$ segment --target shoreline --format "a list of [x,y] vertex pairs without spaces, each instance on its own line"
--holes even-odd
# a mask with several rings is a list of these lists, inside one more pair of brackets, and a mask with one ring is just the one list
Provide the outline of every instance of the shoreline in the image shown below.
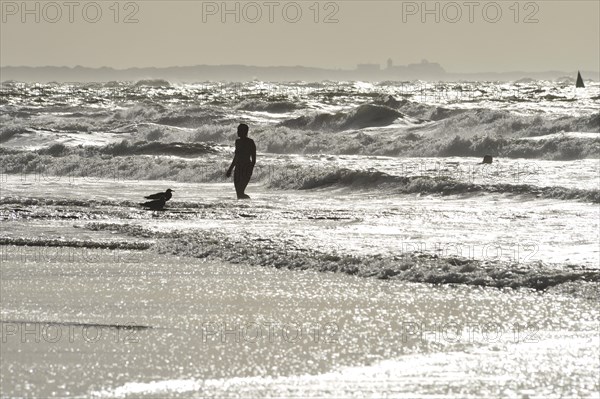
[[[547,384],[538,374],[515,374],[516,365],[534,370],[553,359],[552,377],[567,379],[582,392],[591,394],[599,389],[593,382],[598,347],[594,343],[598,314],[592,302],[557,293],[542,295],[531,290],[503,290],[463,286],[444,286],[362,278],[336,273],[280,270],[137,251],[136,262],[116,262],[111,250],[102,249],[102,261],[85,264],[64,259],[24,262],[11,256],[2,260],[2,358],[3,394],[10,396],[64,396],[139,397],[203,395],[209,397],[238,396],[252,392],[269,396],[303,396],[336,397],[345,392],[375,392],[380,396],[395,396],[400,393],[430,396],[449,385],[500,396],[508,387],[518,392],[566,394],[562,387]],[[563,374],[583,360],[591,367],[575,376]],[[428,384],[419,384],[425,374],[439,376]],[[151,329],[119,328],[115,326],[147,326]],[[486,372],[468,365],[485,364]],[[493,375],[504,382],[495,384]],[[375,389],[372,381],[382,382]],[[466,373],[471,378],[455,377]]]

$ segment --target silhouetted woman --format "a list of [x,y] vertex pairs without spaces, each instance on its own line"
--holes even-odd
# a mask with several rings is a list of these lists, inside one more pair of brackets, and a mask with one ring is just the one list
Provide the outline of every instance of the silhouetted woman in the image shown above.
[[235,143],[235,156],[226,174],[227,178],[231,176],[232,169],[235,167],[234,176],[234,184],[238,199],[249,199],[250,197],[244,193],[252,175],[254,166],[256,162],[256,147],[254,141],[248,137],[249,126],[245,124],[240,124],[238,127],[237,133],[239,137]]

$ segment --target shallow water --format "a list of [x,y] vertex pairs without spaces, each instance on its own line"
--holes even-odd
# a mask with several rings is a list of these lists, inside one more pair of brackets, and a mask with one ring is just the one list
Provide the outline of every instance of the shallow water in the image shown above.
[[[35,237],[41,234],[67,239],[82,238],[111,238],[111,232],[88,232],[85,223],[95,220],[145,228],[155,231],[216,231],[229,236],[247,237],[251,240],[272,240],[275,245],[293,245],[308,249],[322,249],[340,254],[366,255],[371,254],[397,255],[416,251],[444,256],[458,256],[485,261],[501,260],[522,263],[541,261],[548,264],[574,264],[595,268],[600,267],[600,252],[598,248],[600,211],[597,205],[573,201],[539,200],[531,201],[529,197],[500,194],[442,196],[400,195],[386,195],[369,191],[355,191],[344,189],[325,189],[296,191],[268,190],[260,186],[251,186],[252,200],[246,202],[234,201],[230,184],[191,184],[162,181],[93,181],[78,178],[50,180],[22,181],[20,176],[6,176],[3,194],[8,202],[0,208],[6,227],[2,235],[9,237]],[[146,194],[163,190],[166,186],[175,190],[174,197],[169,203],[171,210],[163,213],[149,213],[133,206]],[[23,206],[29,199],[67,201],[67,205],[41,205]]]
[[[500,289],[451,284],[434,285],[356,277],[338,273],[278,269],[277,260],[250,267],[250,258],[293,251],[348,255],[393,254],[415,251],[406,243],[453,243],[444,256],[473,244],[476,249],[491,243],[513,257],[515,247],[524,249],[516,263],[541,269],[562,269],[567,263],[598,267],[598,206],[582,202],[545,200],[499,194],[449,196],[385,195],[339,188],[299,191],[271,190],[253,184],[248,191],[254,199],[246,202],[234,200],[230,184],[195,184],[159,181],[90,181],[85,179],[22,181],[20,176],[5,175],[2,190],[2,237],[6,244],[20,240],[28,246],[3,245],[1,256],[2,383],[5,396],[260,397],[375,397],[592,396],[600,391],[597,378],[599,363],[597,300],[559,291],[540,292],[529,289]],[[235,265],[219,259],[193,259],[206,242],[194,242],[198,234],[238,246],[246,255],[231,255]],[[145,195],[168,187],[176,191],[165,212],[145,212],[134,205]],[[492,263],[499,256],[474,252],[473,259]],[[173,243],[169,239],[173,234],[190,239]],[[576,281],[577,291],[595,284]],[[150,248],[143,251],[131,250],[137,245]],[[524,246],[526,237],[536,246]],[[225,249],[216,256],[229,256]]]

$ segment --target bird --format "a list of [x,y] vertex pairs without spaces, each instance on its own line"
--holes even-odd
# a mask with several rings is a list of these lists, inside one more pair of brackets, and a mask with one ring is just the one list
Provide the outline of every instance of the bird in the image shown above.
[[162,192],[146,196],[143,198],[151,200],[140,204],[144,208],[155,210],[163,210],[166,202],[171,199],[173,190],[169,188],[164,192]]
[[158,199],[145,202],[146,203],[141,203],[140,205],[145,208],[155,210],[163,210],[164,206],[165,206],[166,200],[164,197]]
[[168,188],[164,193],[162,192],[150,195],[143,197],[146,199],[154,200],[158,200],[164,198],[165,202],[171,199],[172,195],[171,193],[175,191]]

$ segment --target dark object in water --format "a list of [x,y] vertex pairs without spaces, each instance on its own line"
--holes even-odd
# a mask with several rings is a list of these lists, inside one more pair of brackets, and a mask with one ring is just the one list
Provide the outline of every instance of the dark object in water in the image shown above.
[[493,161],[493,157],[490,155],[485,155],[482,162],[484,164],[491,164]]
[[166,200],[163,196],[162,198],[150,201],[143,203],[139,204],[143,207],[147,209],[158,210],[163,210],[164,206],[165,206]]
[[59,321],[43,321],[21,320],[0,320],[0,323],[13,324],[20,324],[18,325],[28,324],[41,325],[43,329],[51,326],[59,328],[63,326],[90,328],[90,327],[97,328],[111,328],[119,330],[141,330],[152,329],[153,326],[129,324],[125,323],[121,324],[89,323],[81,322]]
[[576,84],[576,88],[585,88],[585,86],[583,80],[579,71],[578,70],[578,74]]
[[163,193],[158,193],[150,195],[144,197],[145,199],[156,200],[163,199],[166,201],[170,200],[172,196],[171,192],[175,192],[169,188]]

